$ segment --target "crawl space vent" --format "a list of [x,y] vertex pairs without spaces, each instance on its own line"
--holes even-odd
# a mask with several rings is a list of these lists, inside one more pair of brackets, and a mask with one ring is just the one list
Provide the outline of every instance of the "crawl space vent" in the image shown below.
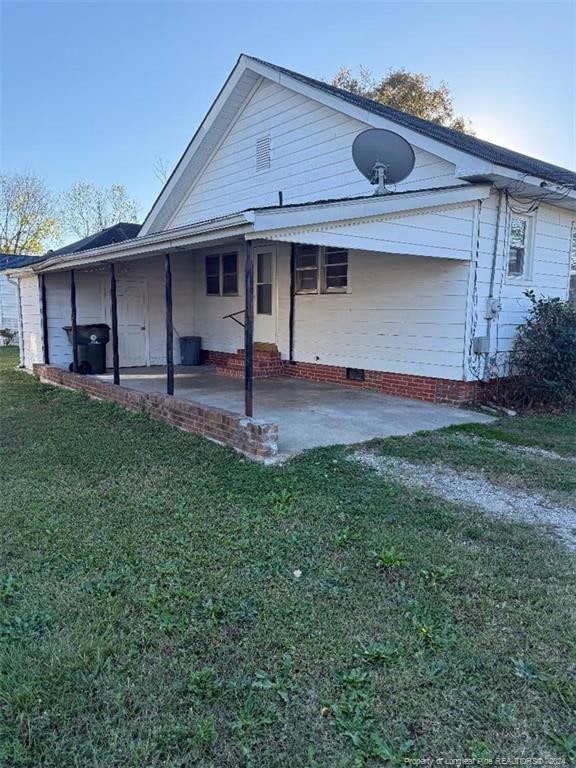
[[271,162],[271,136],[266,136],[256,140],[256,170],[264,170],[270,168]]
[[365,381],[365,370],[356,368],[346,368],[346,379],[354,381]]

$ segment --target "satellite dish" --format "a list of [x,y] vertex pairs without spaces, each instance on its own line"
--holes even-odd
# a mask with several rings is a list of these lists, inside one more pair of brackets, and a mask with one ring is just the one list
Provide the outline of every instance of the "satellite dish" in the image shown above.
[[377,184],[378,188],[374,194],[387,194],[386,184],[395,184],[405,179],[411,172],[415,163],[415,156],[411,145],[400,135],[391,131],[382,129],[367,129],[355,137],[352,148],[352,156],[357,169],[373,184]]

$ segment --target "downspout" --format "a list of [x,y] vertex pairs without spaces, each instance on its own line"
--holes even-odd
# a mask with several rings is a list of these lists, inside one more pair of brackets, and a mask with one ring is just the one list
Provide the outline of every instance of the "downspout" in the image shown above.
[[486,379],[491,345],[491,331],[495,313],[493,309],[494,290],[500,231],[500,225],[502,208],[503,190],[499,188],[498,193],[498,204],[497,215],[492,258],[489,291],[486,303],[486,326],[487,350],[485,358],[484,373],[484,379]]

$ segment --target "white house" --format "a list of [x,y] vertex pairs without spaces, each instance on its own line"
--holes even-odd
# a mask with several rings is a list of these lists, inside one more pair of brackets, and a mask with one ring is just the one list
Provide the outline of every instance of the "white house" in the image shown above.
[[[20,323],[17,281],[11,279],[1,271],[20,268],[29,265],[38,260],[37,257],[22,255],[6,254],[0,253],[0,331],[7,331],[12,334],[15,341],[19,340]],[[0,338],[0,346],[16,343],[3,334]]]
[[[204,361],[217,364],[220,374],[245,377],[249,395],[253,376],[284,375],[348,384],[426,400],[458,403],[472,400],[481,383],[497,375],[528,307],[525,290],[564,299],[568,297],[571,235],[576,217],[576,173],[412,116],[269,63],[242,54],[149,213],[137,237],[95,249],[47,256],[41,263],[18,273],[23,321],[23,360],[28,369],[39,362],[66,369],[74,360],[63,326],[71,324],[71,278],[73,274],[77,323],[113,322],[116,306],[118,343],[108,345],[108,363],[112,367],[116,348],[116,381],[121,367],[167,365],[170,392],[171,352],[178,363],[178,336],[201,336]],[[416,160],[411,174],[385,194],[378,194],[354,164],[351,149],[354,138],[371,127],[393,131],[411,144]]]

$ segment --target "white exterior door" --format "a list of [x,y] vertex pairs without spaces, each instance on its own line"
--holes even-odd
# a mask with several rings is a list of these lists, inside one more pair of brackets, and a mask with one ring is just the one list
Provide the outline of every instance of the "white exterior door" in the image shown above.
[[118,327],[119,343],[119,361],[121,367],[128,367],[145,366],[149,364],[149,347],[147,321],[147,288],[146,281],[142,280],[123,279],[118,281],[117,288]]
[[256,250],[254,259],[255,273],[255,292],[254,341],[259,342],[276,343],[277,337],[277,295],[276,272],[276,247],[268,247]]

